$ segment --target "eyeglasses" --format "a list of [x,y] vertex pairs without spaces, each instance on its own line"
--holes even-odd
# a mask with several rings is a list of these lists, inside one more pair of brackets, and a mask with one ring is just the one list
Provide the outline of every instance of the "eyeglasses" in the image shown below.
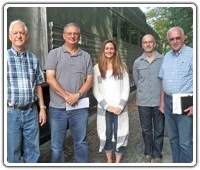
[[73,32],[75,33],[69,32],[64,32],[68,35],[66,36],[73,36],[71,35],[75,36],[79,36],[80,34],[81,33]]
[[145,41],[141,43],[145,44],[151,44],[155,42],[153,41]]
[[19,35],[23,36],[27,34],[24,32],[12,32],[13,35]]
[[172,42],[176,40],[177,41],[179,41],[183,38],[181,37],[172,37],[174,38],[169,38],[169,41]]

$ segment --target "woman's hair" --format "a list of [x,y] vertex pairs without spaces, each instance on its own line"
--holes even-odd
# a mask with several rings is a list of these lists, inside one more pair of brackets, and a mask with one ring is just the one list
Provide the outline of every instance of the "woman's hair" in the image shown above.
[[113,76],[116,78],[120,78],[125,70],[127,71],[127,67],[126,67],[125,63],[122,62],[119,55],[118,49],[116,44],[113,40],[109,39],[107,40],[105,40],[102,45],[98,60],[98,65],[101,75],[102,78],[105,78],[107,69],[107,59],[104,54],[105,47],[107,43],[112,43],[114,46],[115,51],[114,56],[112,62]]

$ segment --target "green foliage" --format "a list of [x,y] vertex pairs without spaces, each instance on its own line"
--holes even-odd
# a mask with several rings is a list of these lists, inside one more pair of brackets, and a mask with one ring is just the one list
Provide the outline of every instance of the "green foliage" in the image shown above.
[[163,53],[166,53],[169,49],[169,47],[166,38],[167,30],[172,27],[177,26],[178,26],[182,27],[187,37],[186,44],[192,47],[193,45],[193,9],[190,7],[156,7],[152,8],[148,8],[149,10],[145,13],[148,24],[152,26],[152,27],[159,35],[161,39],[161,41],[159,42],[162,46],[163,50]]
[[187,39],[186,44],[191,45],[189,46],[193,46],[193,36],[192,38],[193,34],[193,12],[192,8],[188,7],[184,7],[172,8],[172,7],[168,9],[171,13],[170,17],[169,15],[169,20],[171,20],[171,27],[174,26],[179,26],[183,28],[186,36],[187,36]]

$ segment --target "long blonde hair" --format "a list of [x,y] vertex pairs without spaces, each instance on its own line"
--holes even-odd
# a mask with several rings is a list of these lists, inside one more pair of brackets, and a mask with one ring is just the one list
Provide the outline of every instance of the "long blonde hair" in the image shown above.
[[113,40],[109,39],[108,39],[104,41],[102,45],[98,60],[98,65],[101,75],[102,78],[105,78],[107,69],[107,60],[104,54],[105,47],[107,43],[112,43],[114,46],[115,52],[112,62],[113,76],[116,78],[120,78],[125,70],[126,71],[127,71],[127,67],[126,67],[125,63],[122,62],[120,57],[119,54],[118,49],[116,44]]

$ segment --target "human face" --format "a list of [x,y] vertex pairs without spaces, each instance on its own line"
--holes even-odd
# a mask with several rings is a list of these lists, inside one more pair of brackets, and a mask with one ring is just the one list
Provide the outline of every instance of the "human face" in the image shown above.
[[110,42],[106,44],[104,50],[104,54],[107,59],[112,59],[114,57],[115,53],[115,48],[113,43]]
[[25,33],[25,29],[24,26],[20,23],[15,23],[17,24],[13,25],[12,30],[9,34],[9,38],[12,44],[12,47],[17,50],[24,50],[26,42],[27,42],[28,38],[28,36],[26,32]]
[[77,45],[80,39],[80,31],[78,27],[71,25],[73,26],[70,26],[66,27],[65,31],[63,35],[63,37],[65,41],[66,44],[71,45]]
[[176,52],[177,52],[181,49],[184,44],[185,39],[184,34],[183,36],[181,30],[177,29],[173,29],[169,32],[168,37],[168,42],[172,49]]
[[151,35],[145,35],[142,40],[142,47],[144,51],[144,52],[149,53],[153,52],[154,49],[156,45],[154,37]]

